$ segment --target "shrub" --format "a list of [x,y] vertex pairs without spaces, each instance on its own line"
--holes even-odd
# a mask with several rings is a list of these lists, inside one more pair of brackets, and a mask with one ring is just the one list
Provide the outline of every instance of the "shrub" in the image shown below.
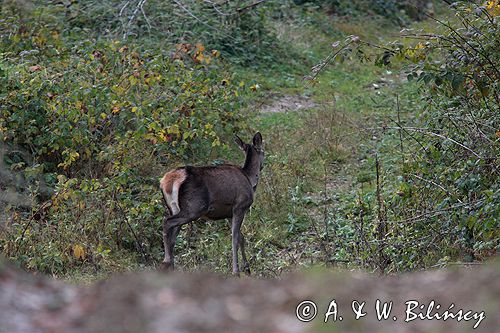
[[272,8],[272,4],[263,3],[255,6],[253,1],[227,1],[220,3],[190,0],[186,1],[137,0],[127,1],[120,0],[102,1],[91,0],[83,2],[71,1],[66,4],[55,0],[30,0],[26,1],[11,1],[5,6],[4,11],[16,13],[26,20],[36,17],[40,24],[51,30],[55,29],[70,40],[78,41],[83,36],[89,36],[96,39],[117,39],[139,44],[151,48],[159,48],[172,51],[172,45],[183,43],[195,44],[200,43],[211,49],[218,49],[225,58],[230,58],[233,62],[251,65],[256,61],[269,63],[280,60],[279,56],[281,48],[275,36],[266,26],[266,20]]
[[[390,125],[385,124],[382,130],[386,133],[378,148],[380,155],[380,183],[361,200],[373,207],[367,213],[374,217],[372,237],[373,245],[366,245],[375,266],[384,269],[391,265],[397,269],[405,269],[445,262],[456,258],[467,261],[488,257],[498,249],[500,237],[499,231],[500,193],[498,178],[499,135],[498,130],[499,92],[498,16],[500,7],[497,2],[486,2],[484,6],[468,3],[454,4],[453,12],[456,16],[449,21],[436,19],[442,33],[427,33],[410,29],[401,31],[404,38],[417,41],[409,44],[400,40],[386,45],[376,61],[379,65],[402,69],[408,79],[420,85],[424,108],[410,113],[408,117],[399,119],[399,108]],[[414,99],[402,96],[403,101]],[[378,165],[374,158],[370,165]],[[381,231],[384,236],[377,238]]]
[[[31,268],[59,274],[82,260],[98,263],[109,250],[113,254],[132,249],[147,259],[160,252],[161,239],[159,232],[163,211],[158,190],[158,178],[165,169],[174,167],[179,162],[206,162],[223,153],[232,134],[244,128],[244,118],[240,112],[240,94],[245,87],[235,82],[225,69],[218,50],[206,50],[202,44],[178,44],[174,53],[156,49],[140,49],[132,44],[111,40],[68,42],[59,31],[27,24],[15,16],[4,21],[0,27],[1,40],[0,105],[0,138],[7,149],[4,160],[10,168],[26,179],[26,188],[39,199],[30,212],[12,212],[9,224],[4,230],[1,245],[3,252]],[[83,247],[85,256],[71,254],[75,246]]]

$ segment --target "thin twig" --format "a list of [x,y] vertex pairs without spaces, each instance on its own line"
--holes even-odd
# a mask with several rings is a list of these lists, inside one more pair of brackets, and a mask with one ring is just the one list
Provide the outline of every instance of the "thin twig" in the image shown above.
[[400,126],[396,127],[381,127],[365,128],[368,129],[384,129],[382,130],[390,129],[394,129],[399,130],[401,129],[406,130],[413,131],[429,135],[439,137],[443,139],[448,140],[457,145],[470,152],[475,156],[480,159],[483,159],[483,157],[474,151],[470,148],[459,142],[451,138],[445,136],[438,133],[432,132],[425,128],[407,127],[403,127]]
[[237,12],[241,14],[242,13],[247,10],[257,6],[267,1],[268,0],[260,0],[248,5],[244,7],[237,9]]
[[116,197],[112,198],[115,200],[116,204],[120,211],[123,217],[123,219],[127,226],[131,232],[136,242],[137,246],[140,251],[143,258],[146,263],[147,261],[148,256],[143,247],[142,244],[134,230],[131,226],[126,215],[124,210],[120,204],[120,203]]
[[427,17],[441,24],[447,28],[459,38],[469,47],[484,58],[492,67],[496,72],[498,76],[500,72],[496,66],[491,60],[491,59],[482,52],[469,43],[469,41],[459,33],[450,25],[428,14],[424,12],[423,14]]
[[[134,10],[132,14],[129,18],[126,29],[125,30],[123,36],[124,40],[127,37],[130,27],[135,19],[137,15],[137,14],[140,10],[144,13],[142,6],[145,4],[147,0],[139,0],[137,5]],[[127,6],[125,6],[121,8],[123,9]],[[128,4],[129,3],[125,4],[128,5]],[[146,19],[147,21],[147,16]]]
[[[403,142],[403,138],[402,131],[400,128],[399,132],[400,148],[402,160],[402,163],[404,166],[405,162],[404,155]],[[401,126],[400,109],[399,96],[400,95],[396,94],[396,104],[397,110],[398,126]]]
[[199,18],[195,15],[185,6],[179,1],[177,0],[171,0],[190,16],[203,25],[213,30],[218,31],[226,37],[231,38],[229,39],[235,40],[235,38],[234,37],[222,32],[218,29],[208,24]]
[[[451,193],[441,185],[431,180],[426,179],[414,174],[410,174],[410,176],[414,177],[421,180],[425,182],[433,185],[437,187],[448,194],[449,196],[453,197],[452,193]],[[464,203],[457,197],[456,196],[457,201],[459,201],[460,203]]]
[[333,61],[340,52],[344,50],[350,45],[359,40],[356,36],[353,36],[348,43],[343,46],[338,50],[336,51],[332,51],[323,62],[319,68],[315,70],[313,70],[314,74],[312,77],[306,77],[303,79],[306,79],[312,82],[314,82],[314,81],[327,65]]
[[119,15],[121,17],[123,13],[126,8],[130,3],[130,0],[128,0],[122,7],[120,10]]
[[447,208],[436,210],[430,212],[426,212],[409,218],[407,219],[390,221],[391,224],[403,224],[412,223],[441,215],[455,209],[472,205],[472,209],[476,205],[486,200],[482,199],[472,203],[471,202],[467,202],[453,205]]
[[219,4],[215,3],[209,0],[202,0],[206,3],[210,4],[216,12],[223,16],[229,16],[232,14],[228,14],[221,11],[217,6],[221,4]]

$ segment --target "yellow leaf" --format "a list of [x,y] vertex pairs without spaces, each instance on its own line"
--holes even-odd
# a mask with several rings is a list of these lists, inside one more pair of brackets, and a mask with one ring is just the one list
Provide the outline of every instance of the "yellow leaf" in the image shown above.
[[426,48],[425,47],[424,44],[420,42],[421,43],[419,43],[415,46],[415,50],[422,49]]
[[136,85],[138,81],[136,77],[134,75],[130,75],[128,79],[129,81],[132,86]]
[[79,203],[78,201],[78,207],[81,211],[82,210],[85,208],[85,203],[84,201],[80,201]]
[[204,53],[198,53],[196,57],[196,59],[198,62],[202,62],[205,58],[203,54]]
[[412,49],[407,49],[405,52],[405,53],[408,57],[412,57],[415,56],[415,51]]
[[168,134],[172,134],[179,135],[180,133],[179,129],[177,125],[173,125],[168,128],[167,127],[167,132]]
[[134,113],[138,110],[138,108],[134,106],[133,108],[132,106],[131,112]]
[[85,258],[85,252],[84,248],[80,245],[78,244],[74,244],[72,250],[73,248],[73,256],[77,259],[84,260]]
[[199,43],[197,43],[196,46],[197,51],[202,52],[206,49],[205,48],[203,44]]
[[56,175],[58,176],[56,177],[60,185],[61,184],[62,184],[66,182],[66,176],[61,174],[58,174],[60,175]]

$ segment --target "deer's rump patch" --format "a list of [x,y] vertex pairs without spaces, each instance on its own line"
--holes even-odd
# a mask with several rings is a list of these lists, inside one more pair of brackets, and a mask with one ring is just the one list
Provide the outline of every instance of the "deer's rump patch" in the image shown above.
[[173,215],[177,214],[180,211],[178,199],[179,195],[179,189],[182,183],[186,180],[187,174],[185,169],[178,169],[166,173],[163,177],[160,182],[160,188],[162,192],[167,205]]

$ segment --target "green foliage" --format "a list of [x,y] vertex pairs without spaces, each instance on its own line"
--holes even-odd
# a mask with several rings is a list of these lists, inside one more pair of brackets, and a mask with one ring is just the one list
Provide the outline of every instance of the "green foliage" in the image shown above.
[[[158,232],[164,211],[160,201],[157,179],[166,168],[171,168],[180,162],[208,161],[227,149],[226,144],[233,134],[245,128],[238,95],[246,89],[244,83],[235,83],[220,60],[218,51],[207,51],[203,45],[180,44],[174,54],[158,50],[140,49],[132,44],[111,40],[70,42],[56,30],[44,29],[24,23],[17,17],[8,17],[0,27],[1,38],[0,137],[7,149],[5,161],[10,168],[23,176],[35,196],[42,200],[50,199],[34,207],[28,220],[16,213],[2,241],[3,252],[31,268],[58,273],[67,270],[75,260],[69,252],[72,243],[83,246],[94,264],[107,251],[137,250],[149,261],[152,253],[159,254],[161,244]],[[29,151],[30,158],[25,158],[25,151]]]
[[[430,32],[409,29],[401,31],[404,37],[397,41],[373,49],[373,44],[362,38],[354,48],[344,48],[352,54],[342,55],[342,61],[359,56],[366,64],[364,69],[356,68],[354,74],[335,63],[336,70],[321,72],[332,59],[328,58],[313,69],[322,91],[326,92],[325,86],[331,79],[331,89],[342,97],[335,101],[336,106],[351,112],[362,110],[363,120],[350,115],[350,121],[358,125],[349,130],[367,137],[358,139],[354,155],[361,163],[361,168],[351,161],[352,176],[356,181],[349,190],[325,195],[339,203],[320,202],[317,207],[324,210],[323,216],[324,228],[310,226],[310,230],[319,244],[326,243],[320,250],[324,255],[320,261],[345,260],[355,266],[361,266],[382,271],[400,271],[445,264],[449,261],[469,261],[487,258],[497,251],[500,239],[498,220],[499,213],[498,160],[498,57],[498,4],[489,1],[484,7],[468,4],[454,7],[456,18],[446,22],[438,20]],[[375,72],[369,62],[390,70],[373,85],[373,78],[362,76],[361,71]],[[356,82],[351,85],[344,80],[351,75]],[[402,78],[406,78],[411,82],[395,85]],[[325,124],[308,128],[312,133]],[[393,76],[393,71],[401,71],[401,75]],[[336,130],[346,130],[337,125]]]
[[417,124],[420,129],[414,130],[414,137],[421,145],[417,155],[404,166],[407,179],[402,185],[407,186],[418,195],[419,199],[404,200],[407,209],[434,211],[452,209],[452,213],[440,217],[441,229],[451,228],[458,246],[461,242],[478,254],[497,243],[500,237],[498,233],[499,199],[498,171],[499,141],[498,133],[500,104],[498,95],[500,74],[498,67],[500,57],[498,53],[499,43],[498,36],[500,32],[496,18],[498,11],[494,2],[488,7],[465,4],[454,7],[458,22],[439,22],[444,28],[444,33],[432,36],[425,45],[421,43],[401,49],[409,63],[407,69],[409,78],[414,78],[426,84],[428,106],[419,118]]
[[53,163],[48,166],[50,171],[60,166],[69,171],[75,163],[77,168],[91,160],[96,160],[101,163],[119,159],[121,151],[108,152],[105,147],[115,142],[121,142],[127,150],[137,141],[149,141],[154,144],[156,152],[188,159],[211,151],[207,143],[216,146],[220,144],[218,133],[229,133],[236,128],[227,127],[238,121],[236,97],[239,89],[232,86],[229,79],[219,74],[220,66],[199,64],[193,67],[180,60],[173,61],[162,53],[156,54],[146,51],[140,53],[114,42],[107,44],[100,43],[59,50],[64,55],[58,59],[45,62],[37,57],[25,59],[13,58],[4,60],[13,64],[5,70],[2,88],[2,138],[6,141],[22,145],[31,144],[33,152],[38,156],[47,156]]
[[[229,144],[233,132],[246,132],[252,125],[263,132],[266,149],[265,167],[254,204],[243,226],[252,268],[256,275],[275,276],[294,267],[347,263],[348,267],[398,271],[440,265],[452,260],[484,259],[498,248],[499,189],[498,184],[498,44],[497,7],[457,7],[458,17],[427,34],[405,29],[405,38],[373,50],[381,26],[389,30],[389,21],[404,25],[414,18],[406,1],[329,1],[300,7],[272,1],[246,8],[255,2],[225,2],[219,6],[205,1],[120,1],[50,2],[13,0],[2,3],[0,18],[0,152],[10,180],[0,179],[0,189],[24,191],[23,204],[9,203],[1,216],[6,221],[0,231],[0,251],[25,267],[59,275],[99,275],[111,271],[155,265],[163,256],[161,224],[165,209],[158,188],[158,179],[166,170],[185,163],[205,164],[226,158],[236,162],[240,156]],[[231,235],[227,223],[192,223],[180,233],[176,249],[178,265],[187,270],[208,269],[227,273],[230,262]],[[300,94],[314,100],[312,110],[261,114],[254,112],[279,86],[283,94]],[[305,66],[339,50],[334,39],[344,39],[341,53],[316,67],[314,80],[301,81]],[[333,71],[325,68],[336,59]],[[408,42],[410,36],[421,42]],[[411,82],[401,84],[402,76]]]
[[123,39],[131,43],[136,42],[149,49],[164,49],[171,52],[172,45],[184,43],[194,44],[201,43],[211,49],[218,49],[225,58],[231,58],[234,62],[249,65],[259,62],[269,63],[280,60],[279,53],[281,46],[275,36],[266,26],[268,14],[274,9],[273,5],[265,3],[254,7],[252,1],[226,1],[221,3],[190,0],[186,1],[137,0],[127,1],[122,0],[100,1],[93,0],[85,1],[70,1],[66,3],[59,1],[30,0],[32,1],[12,1],[12,6],[5,8],[28,18],[35,17],[46,28],[52,30],[56,29],[64,36],[77,41],[83,34],[98,39]]
[[[411,29],[403,31],[404,37],[418,40],[413,43],[398,41],[385,45],[383,53],[373,58],[378,65],[401,69],[410,82],[405,89],[398,89],[398,100],[391,94],[384,93],[375,100],[388,114],[383,120],[381,138],[376,147],[380,161],[380,167],[372,156],[366,162],[366,169],[358,173],[358,182],[371,182],[371,186],[361,189],[358,195],[352,194],[350,200],[357,200],[357,205],[344,207],[358,228],[355,234],[356,246],[351,248],[364,265],[385,270],[408,270],[456,259],[467,261],[488,257],[498,249],[500,239],[498,218],[500,191],[498,179],[498,125],[499,102],[498,95],[499,32],[497,20],[498,8],[494,1],[483,7],[472,4],[455,5],[456,20],[437,22],[442,32],[424,32]],[[376,172],[380,173],[380,182],[375,181]],[[367,229],[361,232],[361,226],[365,225],[369,221]],[[365,56],[370,52],[362,48]]]
[[330,12],[336,15],[347,16],[351,17],[372,15],[376,16],[380,16],[400,26],[408,25],[412,20],[421,20],[425,18],[425,14],[434,14],[434,6],[433,1],[421,0],[414,1],[380,0],[356,0],[352,1],[338,0],[317,1],[315,0],[293,0],[296,5],[304,4],[309,2],[321,6],[328,8]]

